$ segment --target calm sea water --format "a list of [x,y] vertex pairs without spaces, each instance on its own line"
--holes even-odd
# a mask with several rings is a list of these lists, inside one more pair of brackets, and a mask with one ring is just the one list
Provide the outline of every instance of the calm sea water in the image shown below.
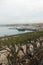
[[27,32],[32,32],[30,31],[19,31],[15,29],[9,29],[9,27],[0,27],[0,37],[5,36],[13,35],[18,34],[26,33]]

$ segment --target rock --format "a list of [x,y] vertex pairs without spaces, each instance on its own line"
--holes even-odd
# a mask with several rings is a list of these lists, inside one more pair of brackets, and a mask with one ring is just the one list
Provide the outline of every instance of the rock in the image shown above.
[[34,48],[32,44],[30,44],[27,50],[27,52],[29,56],[33,56],[34,52]]
[[2,38],[1,40],[4,41],[6,39]]
[[11,49],[7,48],[0,51],[0,64],[5,65],[9,65],[8,59],[8,55],[12,56],[11,55],[10,50]]
[[20,58],[18,59],[22,59],[24,55],[24,54],[20,49],[17,56]]
[[42,48],[43,46],[43,41],[42,43]]
[[28,63],[28,59],[26,59],[26,65]]
[[34,40],[32,40],[31,43],[34,43]]
[[41,40],[39,41],[43,41],[43,37],[38,38]]
[[23,50],[26,55],[26,45],[22,45],[21,47]]
[[0,65],[2,62],[2,65],[9,65],[8,62],[8,60],[5,54],[1,54],[0,57]]
[[19,49],[17,45],[15,43],[15,50],[16,48],[15,52],[19,51],[17,50]]
[[38,49],[40,47],[40,43],[38,41],[36,43]]

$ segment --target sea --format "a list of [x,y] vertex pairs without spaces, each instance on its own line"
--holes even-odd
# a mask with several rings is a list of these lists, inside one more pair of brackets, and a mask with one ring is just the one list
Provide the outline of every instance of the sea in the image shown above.
[[7,26],[3,27],[5,26],[0,26],[0,37],[13,35],[26,33],[29,32],[33,32],[28,30],[27,32],[27,30],[23,31],[18,31],[18,30],[14,28],[15,29],[10,29],[10,27],[5,27]]

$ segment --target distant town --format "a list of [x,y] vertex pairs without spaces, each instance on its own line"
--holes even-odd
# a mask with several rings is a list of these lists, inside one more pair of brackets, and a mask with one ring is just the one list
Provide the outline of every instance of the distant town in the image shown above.
[[12,24],[0,25],[0,26],[4,27],[2,26],[7,27],[9,27],[9,29],[17,29],[19,31],[23,31],[28,30],[35,31],[43,29],[43,23],[36,23],[32,24]]

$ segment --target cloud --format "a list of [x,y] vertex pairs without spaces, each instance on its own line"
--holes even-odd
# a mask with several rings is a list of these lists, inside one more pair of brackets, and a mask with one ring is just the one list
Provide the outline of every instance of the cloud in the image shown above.
[[42,21],[43,23],[43,0],[1,0],[0,3],[0,22],[6,23],[4,22],[8,23],[12,22],[10,23],[24,23],[22,22],[26,23],[27,22],[28,24],[30,20],[31,24],[33,22],[37,22],[37,21],[41,22]]

